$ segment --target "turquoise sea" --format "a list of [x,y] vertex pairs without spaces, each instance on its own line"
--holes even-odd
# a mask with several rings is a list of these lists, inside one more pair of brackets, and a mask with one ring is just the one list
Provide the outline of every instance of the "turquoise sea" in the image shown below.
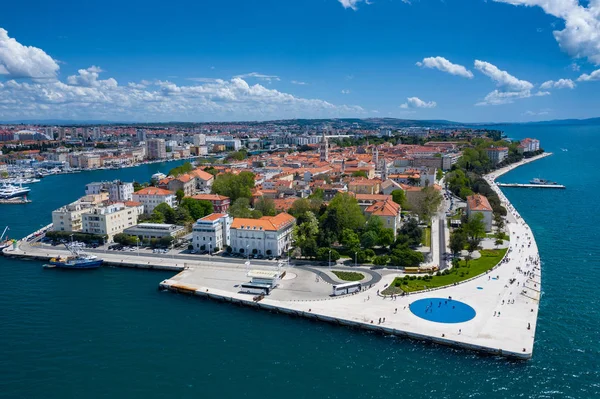
[[[228,397],[345,398],[600,398],[600,243],[600,212],[596,209],[600,188],[597,172],[600,126],[531,126],[509,125],[500,127],[512,138],[537,137],[553,156],[516,169],[500,179],[504,182],[526,182],[536,176],[566,184],[567,190],[505,189],[506,194],[530,225],[537,239],[543,264],[543,293],[533,360],[526,362],[514,362],[464,351],[343,328],[157,291],[158,283],[172,273],[109,268],[85,272],[70,272],[42,269],[40,262],[0,259],[0,397],[15,398]],[[158,170],[167,171],[172,164],[48,177],[33,186],[31,205],[0,207],[0,227],[10,225],[12,235],[22,236],[50,222],[50,210],[81,196],[85,182],[113,178],[145,180]]]

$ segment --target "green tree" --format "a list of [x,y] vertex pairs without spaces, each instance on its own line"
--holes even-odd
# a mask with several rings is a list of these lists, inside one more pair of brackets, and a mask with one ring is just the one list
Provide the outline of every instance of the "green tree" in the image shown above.
[[245,149],[241,149],[241,150],[234,152],[230,153],[227,157],[226,160],[231,161],[240,161],[245,159],[248,157],[248,153]]
[[228,212],[230,216],[238,218],[252,218],[252,213],[250,207],[250,202],[248,198],[242,197],[235,200],[228,209]]
[[218,175],[212,185],[212,192],[218,194],[229,197],[232,202],[240,198],[250,198],[255,184],[254,178],[255,176],[253,173],[244,171],[237,175],[229,173]]
[[385,247],[389,246],[394,243],[394,233],[393,229],[389,228],[384,228],[379,232],[378,239],[378,244],[381,246]]
[[334,249],[333,249],[322,247],[317,250],[317,259],[321,261],[329,261],[329,260],[333,263],[340,259],[340,254]]
[[434,213],[438,210],[442,201],[442,196],[439,191],[432,186],[428,186],[421,190],[421,196],[416,210],[421,220],[429,221]]
[[377,234],[377,236],[384,227],[384,223],[382,219],[378,216],[375,215],[370,217],[369,218],[367,222],[366,229],[367,231],[371,231]]
[[360,240],[358,234],[352,230],[348,229],[343,229],[341,236],[341,242],[346,248],[350,252],[354,252],[360,249]]
[[397,241],[406,239],[406,242],[402,242],[402,244],[405,243],[411,247],[416,247],[420,245],[423,233],[423,231],[415,218],[410,218],[405,221],[400,230],[400,234],[398,237]]
[[410,206],[409,206],[407,201],[405,192],[399,189],[397,190],[392,191],[391,195],[394,202],[400,205],[401,209],[410,209]]
[[455,229],[450,236],[449,246],[451,251],[454,256],[457,256],[464,248],[467,243],[467,238],[465,234],[462,229]]
[[408,248],[398,248],[393,250],[390,259],[392,265],[404,267],[417,266],[424,261],[424,255],[420,252],[412,250]]
[[438,181],[442,179],[444,174],[442,170],[441,169],[437,169],[436,174],[436,178]]
[[373,264],[380,266],[382,266],[386,265],[389,261],[389,257],[386,255],[382,255],[380,256],[376,256],[373,260]]
[[293,239],[296,246],[300,249],[303,256],[316,256],[317,245],[316,242],[319,231],[319,226],[318,221],[313,213],[307,210],[303,217],[305,222],[295,225],[293,231]]
[[262,196],[257,200],[255,201],[254,208],[259,211],[265,216],[275,216],[276,214],[276,210],[274,201],[270,198]]
[[194,166],[189,162],[185,162],[184,164],[174,168],[169,171],[168,175],[170,176],[177,177],[183,174],[188,173],[194,169]]
[[195,219],[192,218],[188,209],[184,207],[179,207],[174,210],[174,224],[183,225],[187,223],[191,222]]
[[213,206],[210,201],[202,200],[198,200],[191,198],[183,198],[178,208],[184,208],[188,210],[190,215],[193,220],[197,220],[214,212]]
[[482,213],[474,213],[463,226],[463,230],[464,230],[467,236],[467,241],[469,253],[471,253],[478,248],[481,241],[485,235],[485,228],[484,217]]
[[352,174],[353,177],[359,177],[368,178],[367,172],[363,170],[357,170],[359,171],[354,171]]
[[369,231],[371,230],[364,232],[361,237],[361,244],[363,248],[368,249],[373,248],[378,242],[378,234],[374,231]]
[[356,198],[346,193],[338,193],[330,202],[324,215],[323,214],[325,220],[331,212],[336,212],[338,223],[338,227],[337,231],[343,231],[344,229],[357,230],[365,224],[365,219]]
[[185,193],[182,189],[180,189],[175,192],[177,203],[180,204],[182,199],[185,197]]
[[155,223],[162,223],[175,224],[175,212],[167,203],[162,203],[154,208],[152,215],[152,220],[162,220]]

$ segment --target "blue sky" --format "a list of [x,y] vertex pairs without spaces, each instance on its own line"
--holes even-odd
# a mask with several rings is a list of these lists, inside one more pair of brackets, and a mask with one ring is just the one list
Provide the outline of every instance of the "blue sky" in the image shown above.
[[600,1],[554,0],[314,0],[292,1],[284,0],[154,1],[124,1],[54,2],[38,1],[5,3],[0,18],[0,120],[41,118],[134,121],[175,121],[254,120],[302,117],[394,117],[412,119],[445,119],[469,122],[518,121],[596,117],[600,114]]

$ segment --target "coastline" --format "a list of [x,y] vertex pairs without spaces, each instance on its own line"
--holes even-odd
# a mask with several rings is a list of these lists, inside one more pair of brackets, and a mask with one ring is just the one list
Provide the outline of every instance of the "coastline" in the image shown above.
[[[223,268],[214,264],[201,265],[196,262],[174,264],[176,259],[159,258],[144,264],[146,259],[130,255],[129,261],[106,262],[116,266],[157,268],[182,272],[158,284],[162,289],[240,304],[270,311],[297,316],[413,339],[500,356],[525,360],[532,357],[541,288],[541,274],[530,260],[538,261],[539,257],[534,238],[529,228],[493,181],[498,177],[522,165],[552,154],[548,153],[513,164],[484,176],[498,194],[509,212],[507,219],[510,241],[507,261],[496,266],[493,272],[494,276],[484,274],[452,286],[415,293],[394,299],[378,296],[391,283],[397,274],[387,274],[378,282],[359,293],[335,298],[328,297],[311,299],[300,297],[289,288],[286,281],[281,282],[282,288],[275,290],[272,295],[259,300],[230,286],[217,285],[214,275],[224,274]],[[476,310],[476,316],[471,320],[459,323],[446,324],[427,321],[413,314],[408,307],[414,302],[421,299],[449,298],[469,304]],[[5,254],[20,257],[37,257],[33,247],[26,253],[20,248],[15,251],[5,250]],[[229,271],[240,283],[245,277],[245,270],[239,267],[237,271]],[[299,269],[292,267],[285,269],[290,274],[303,275]],[[212,280],[202,275],[209,267],[213,276]],[[384,317],[384,323],[377,323],[377,319]],[[321,289],[330,290],[321,283]]]
[[483,177],[490,177],[492,183],[498,178],[507,173],[519,167],[538,160],[550,156],[554,154],[550,152],[545,152],[541,154],[530,158],[523,159],[522,161],[509,165],[505,167],[492,172],[491,172]]

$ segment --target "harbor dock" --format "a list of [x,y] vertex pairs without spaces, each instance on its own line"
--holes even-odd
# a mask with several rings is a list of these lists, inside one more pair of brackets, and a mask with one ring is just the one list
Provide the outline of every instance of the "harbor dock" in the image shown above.
[[496,185],[500,187],[519,188],[531,188],[554,189],[564,189],[567,187],[566,186],[558,184],[532,184],[510,183],[496,183]]
[[0,199],[0,204],[24,204],[32,202],[26,198],[11,198],[9,199]]

